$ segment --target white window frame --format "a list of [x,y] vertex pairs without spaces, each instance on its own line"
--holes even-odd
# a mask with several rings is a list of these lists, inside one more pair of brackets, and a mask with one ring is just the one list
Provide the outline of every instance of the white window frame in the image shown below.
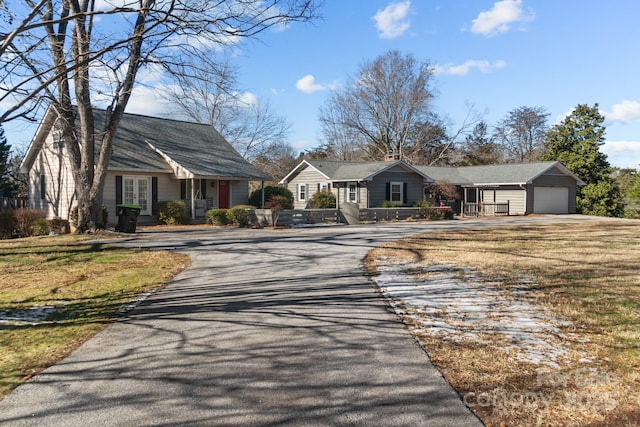
[[[404,197],[403,198],[404,183],[402,182],[390,182],[389,194],[390,200],[392,202],[394,202],[403,203]],[[399,187],[399,191],[395,193],[399,196],[399,200],[394,200],[394,185]]]
[[327,182],[323,182],[321,183],[320,184],[320,192],[327,191],[329,191],[329,183]]
[[[345,194],[346,201],[354,203],[358,203],[359,201],[359,189],[357,183],[348,183],[347,186]],[[352,191],[353,188],[353,193]]]
[[[152,181],[150,176],[123,176],[122,183],[122,201],[125,205],[130,203],[142,206],[142,210],[140,211],[140,215],[151,215],[152,203]],[[146,193],[145,198],[146,202],[146,206],[141,205],[139,191],[140,187],[139,182],[146,181]],[[126,194],[125,187],[128,180],[133,180],[133,189],[132,200],[125,200]]]
[[300,201],[307,201],[308,197],[308,186],[305,184],[297,184],[297,200]]

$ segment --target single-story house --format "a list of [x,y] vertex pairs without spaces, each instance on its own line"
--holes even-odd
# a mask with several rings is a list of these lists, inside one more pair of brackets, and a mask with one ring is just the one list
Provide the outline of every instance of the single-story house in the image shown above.
[[[271,178],[241,157],[225,139],[210,125],[125,113],[113,140],[113,151],[109,164],[102,202],[107,208],[110,223],[117,223],[116,204],[138,204],[142,209],[137,222],[151,224],[157,221],[156,205],[158,201],[184,200],[188,214],[193,218],[204,218],[206,210],[212,208],[226,208],[248,202],[249,181],[265,181]],[[64,146],[64,141],[56,130],[57,115],[51,107],[45,115],[28,149],[21,166],[22,171],[28,174],[30,204],[32,208],[44,210],[49,218],[59,217],[67,220],[76,202],[75,188],[70,165]],[[106,110],[94,109],[94,118],[97,133],[101,133],[100,125],[105,123]]]
[[347,162],[316,160],[303,160],[286,176],[281,181],[294,195],[294,209],[303,209],[307,207],[311,196],[316,192],[323,191],[332,191],[336,196],[339,205],[341,201],[356,203],[360,208],[379,207],[385,200],[411,206],[415,201],[424,200],[424,185],[434,180],[415,167],[402,161],[360,162]]
[[339,202],[355,202],[361,209],[380,207],[384,200],[400,203],[406,207],[428,199],[428,185],[435,182],[447,182],[458,187],[458,200],[441,201],[451,206],[456,213],[469,215],[488,214],[498,214],[523,215],[535,213],[576,213],[576,188],[585,183],[560,163],[555,161],[518,164],[504,164],[481,166],[451,167],[439,167],[410,165],[401,160],[392,160],[384,162],[349,162],[314,160],[302,160],[282,181],[295,196],[295,208],[305,208],[314,192],[326,190],[333,192]]

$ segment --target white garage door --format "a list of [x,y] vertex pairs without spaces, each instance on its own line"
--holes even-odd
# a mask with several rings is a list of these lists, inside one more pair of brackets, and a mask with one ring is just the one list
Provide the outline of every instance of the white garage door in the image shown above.
[[565,214],[569,213],[569,189],[566,187],[534,187],[534,213],[545,214]]

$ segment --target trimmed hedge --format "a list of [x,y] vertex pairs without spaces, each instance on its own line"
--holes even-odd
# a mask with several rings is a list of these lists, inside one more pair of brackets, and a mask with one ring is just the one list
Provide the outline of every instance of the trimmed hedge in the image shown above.
[[328,191],[321,191],[313,194],[309,201],[310,208],[321,209],[332,209],[336,208],[336,198],[334,194]]
[[180,200],[175,201],[161,201],[157,203],[158,220],[160,224],[173,225],[186,224],[188,221],[185,211],[185,203]]
[[233,207],[227,211],[227,218],[229,222],[239,227],[248,227],[250,220],[250,209],[253,209],[253,206],[242,205],[238,205]]
[[228,223],[227,209],[210,209],[205,213],[206,218],[206,222],[210,224],[221,226],[227,225]]

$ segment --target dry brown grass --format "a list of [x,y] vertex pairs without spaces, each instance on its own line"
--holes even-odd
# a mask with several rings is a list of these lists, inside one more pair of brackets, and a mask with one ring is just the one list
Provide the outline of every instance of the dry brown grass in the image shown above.
[[[420,339],[431,360],[483,421],[494,425],[549,426],[625,426],[640,425],[640,222],[621,221],[520,227],[427,234],[394,242],[370,252],[367,262],[372,269],[380,259],[404,259],[426,264],[452,263],[473,267],[493,279],[500,279],[498,288],[510,298],[520,298],[543,307],[553,316],[571,322],[561,327],[563,343],[568,352],[556,370],[517,360],[494,336],[492,345],[465,340],[455,342],[420,332]],[[521,278],[533,278],[535,283],[529,283]],[[415,320],[407,318],[410,327]],[[513,293],[514,289],[527,291]]]
[[0,241],[0,317],[12,317],[38,307],[48,306],[57,307],[47,318],[36,321],[18,321],[0,322],[0,399],[24,380],[61,359],[82,343],[101,330],[112,320],[118,317],[118,308],[134,300],[140,294],[162,286],[189,263],[188,257],[177,254],[110,247],[104,244],[86,242],[89,236],[67,235],[55,237],[43,237]]

